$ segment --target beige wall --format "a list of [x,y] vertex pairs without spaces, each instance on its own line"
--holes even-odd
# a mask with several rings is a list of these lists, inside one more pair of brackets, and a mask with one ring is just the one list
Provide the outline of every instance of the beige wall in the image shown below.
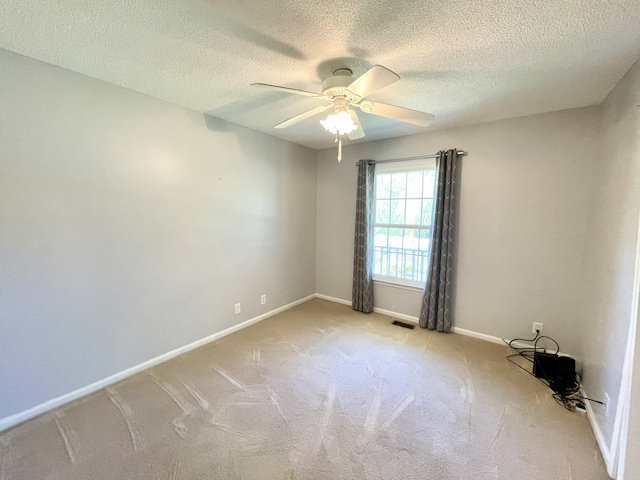
[[596,165],[586,239],[581,289],[576,316],[580,324],[580,354],[584,359],[583,383],[588,395],[601,400],[607,392],[610,399],[609,414],[605,417],[605,408],[595,407],[596,416],[607,443],[611,445],[619,389],[631,316],[638,224],[640,209],[640,107],[640,61],[625,76],[601,105],[603,146]]
[[[564,352],[577,352],[579,322],[573,321],[581,263],[594,163],[597,159],[598,109],[592,107],[494,122],[345,147],[343,162],[337,164],[335,148],[318,152],[317,261],[317,290],[320,294],[351,300],[352,265],[356,186],[356,161],[361,158],[381,159],[433,153],[441,149],[457,147],[470,153],[460,161],[460,189],[458,209],[456,288],[454,299],[455,326],[491,335],[510,338],[530,335],[533,321],[544,322],[545,333],[559,340]],[[421,292],[375,285],[375,307],[415,316],[419,314]]]
[[[315,292],[316,153],[311,150],[136,93],[0,49],[0,419],[89,384],[164,353],[311,294]],[[242,314],[233,314],[233,303],[242,302]],[[259,295],[267,293],[268,304],[260,306]]]
[[640,64],[636,64],[608,96],[601,106],[602,119],[603,147],[596,165],[587,232],[581,289],[576,316],[582,324],[579,353],[584,359],[583,385],[590,396],[602,400],[606,392],[610,397],[609,414],[605,417],[605,409],[596,406],[595,412],[605,438],[610,446],[631,314],[631,305],[640,201],[640,110],[636,107],[640,102]]

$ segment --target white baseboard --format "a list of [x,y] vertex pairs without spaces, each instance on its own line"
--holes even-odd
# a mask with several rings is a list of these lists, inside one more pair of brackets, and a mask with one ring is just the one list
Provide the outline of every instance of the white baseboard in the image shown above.
[[402,320],[419,325],[419,318],[415,316],[408,315],[376,307],[374,307],[374,312],[401,320]]
[[73,391],[13,415],[0,419],[0,432],[4,431],[25,421],[45,413],[65,404],[106,387],[159,364],[209,343],[241,330],[277,314],[313,299],[317,296],[313,294],[283,306],[201,339],[156,357],[86,386]]
[[351,301],[338,298],[322,294],[316,293],[314,298],[317,298],[329,301],[336,303],[352,306],[352,302]]
[[[470,330],[457,327],[452,327],[450,332],[475,338],[497,344],[501,345],[505,345],[505,340],[509,343],[509,339],[504,339],[494,336],[477,332]],[[373,308],[374,312],[416,324],[419,324],[419,317],[400,313],[376,307]],[[346,305],[351,306],[352,302],[344,299],[316,293],[315,297],[329,301]],[[531,348],[531,345],[526,343],[516,341],[512,345],[519,348]],[[563,356],[572,356],[562,352],[558,352],[558,355]]]
[[[417,324],[418,322],[418,317],[403,314],[383,309],[374,306],[373,312],[378,313],[414,323]],[[321,299],[345,305],[352,306],[352,301],[317,293],[316,292],[315,297]]]
[[[501,338],[473,331],[457,327],[452,327],[451,332],[487,341],[493,343],[504,345],[504,341]],[[419,323],[419,317],[400,313],[376,307],[374,307],[373,312],[385,315],[402,320],[417,324]],[[316,293],[314,297],[346,305],[351,306],[352,302],[344,299]]]
[[[612,459],[611,451],[606,441],[590,401],[585,401],[587,416],[590,424],[606,465],[608,472],[611,472],[613,457]],[[588,398],[588,396],[581,386],[580,394],[584,397]]]
[[457,327],[452,327],[451,330],[454,334],[455,333],[471,337],[498,344],[505,345],[504,341],[501,338],[494,336],[477,332],[470,330]]
[[[493,343],[505,345],[504,341],[501,338],[477,332],[457,327],[452,327],[450,332],[454,333],[479,339]],[[409,322],[419,325],[419,317],[400,313],[376,307],[374,307],[374,312],[378,313]]]
[[[457,327],[451,327],[451,332],[475,338],[504,346],[511,340],[477,332],[470,330]],[[531,343],[527,343],[519,341],[514,341],[512,344],[513,347],[520,348],[532,348]],[[562,352],[558,352],[558,356],[572,356]]]
[[[419,320],[418,317],[407,315],[376,307],[374,307],[373,312],[385,315],[417,324]],[[352,306],[352,301],[317,293],[316,292],[315,297],[321,299],[345,305]]]

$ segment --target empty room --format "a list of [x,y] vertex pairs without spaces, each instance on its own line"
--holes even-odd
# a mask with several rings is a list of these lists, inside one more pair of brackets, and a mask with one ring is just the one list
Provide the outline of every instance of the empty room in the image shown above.
[[352,2],[200,0],[0,0],[0,480],[433,480],[466,479],[640,480],[640,49],[640,0],[356,0]]

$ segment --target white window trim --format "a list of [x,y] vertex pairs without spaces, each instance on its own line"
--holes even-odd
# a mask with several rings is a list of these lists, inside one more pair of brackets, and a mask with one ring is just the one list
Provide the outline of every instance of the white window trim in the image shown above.
[[420,292],[424,291],[425,283],[417,281],[405,280],[392,277],[388,277],[377,275],[373,275],[373,282],[380,285],[411,291]]
[[[377,164],[375,170],[375,174],[381,173],[404,172],[416,171],[432,169],[436,170],[436,159],[429,158],[400,162],[393,162]],[[425,282],[402,279],[394,277],[390,277],[374,274],[372,278],[375,285],[376,284],[411,291],[424,291]],[[425,228],[423,225],[417,228]]]
[[422,159],[418,160],[395,162],[376,164],[375,173],[399,172],[405,172],[432,169],[436,168],[436,159]]

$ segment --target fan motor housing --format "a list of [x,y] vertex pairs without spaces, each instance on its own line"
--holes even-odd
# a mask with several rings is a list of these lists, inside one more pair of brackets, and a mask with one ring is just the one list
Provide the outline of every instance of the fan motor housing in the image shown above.
[[346,87],[350,85],[354,80],[351,70],[346,68],[335,70],[334,75],[324,80],[322,87],[323,87],[322,94],[332,98],[336,96],[344,95]]

